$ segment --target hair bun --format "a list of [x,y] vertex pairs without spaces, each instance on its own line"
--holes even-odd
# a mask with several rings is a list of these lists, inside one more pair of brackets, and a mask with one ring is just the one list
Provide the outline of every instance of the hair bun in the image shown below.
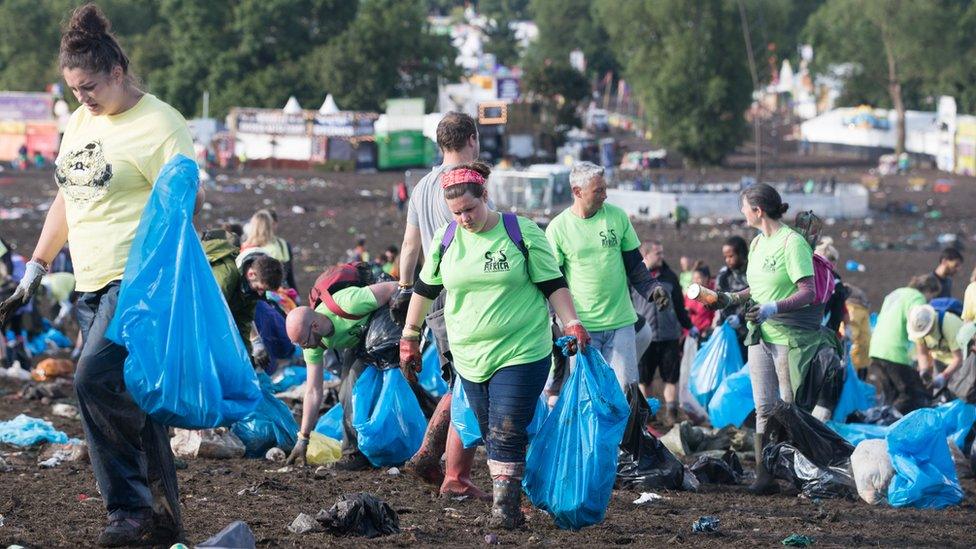
[[779,215],[781,216],[785,214],[788,211],[789,207],[789,203],[785,202],[783,202],[779,210]]
[[91,37],[95,37],[107,35],[110,30],[110,22],[105,16],[97,5],[90,3],[79,7],[73,12],[68,25],[68,33],[77,33]]

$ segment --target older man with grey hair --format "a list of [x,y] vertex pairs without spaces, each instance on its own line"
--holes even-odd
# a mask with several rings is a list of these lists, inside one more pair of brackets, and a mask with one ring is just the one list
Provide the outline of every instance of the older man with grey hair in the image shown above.
[[[639,250],[640,242],[627,214],[620,208],[606,203],[607,189],[603,168],[590,162],[579,162],[572,168],[570,180],[574,200],[572,206],[555,217],[547,228],[546,233],[558,263],[565,274],[580,320],[591,336],[591,345],[599,351],[613,369],[621,389],[625,391],[638,380],[635,328],[638,318],[630,298],[629,285],[663,309],[671,304],[666,290],[650,277]],[[548,391],[551,397],[558,391],[551,383]]]

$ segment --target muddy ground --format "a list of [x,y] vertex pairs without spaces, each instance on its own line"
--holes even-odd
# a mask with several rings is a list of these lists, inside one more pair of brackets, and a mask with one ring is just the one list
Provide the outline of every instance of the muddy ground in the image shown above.
[[[401,534],[370,540],[370,545],[395,546],[485,546],[484,535],[494,533],[503,545],[585,546],[629,545],[644,546],[682,545],[697,546],[773,546],[794,532],[814,538],[817,546],[973,546],[974,481],[963,480],[967,498],[962,505],[941,511],[923,511],[869,506],[862,501],[824,500],[816,503],[797,496],[795,490],[768,497],[750,496],[742,486],[703,486],[699,493],[660,491],[667,499],[639,507],[633,504],[639,492],[615,491],[604,523],[576,532],[558,530],[544,513],[530,510],[527,529],[515,533],[489,530],[478,519],[488,512],[488,503],[443,500],[405,475],[391,476],[384,470],[361,473],[336,473],[325,478],[314,478],[312,467],[287,473],[273,472],[282,465],[259,460],[217,460],[189,459],[186,469],[178,471],[185,523],[190,542],[200,542],[235,520],[245,520],[253,530],[261,547],[356,547],[364,545],[363,539],[333,537],[327,533],[292,534],[286,528],[300,512],[312,514],[330,507],[342,493],[367,491],[388,502],[400,514]],[[40,469],[36,464],[36,451],[17,452],[10,446],[0,448],[14,471],[0,474],[0,545],[16,544],[43,547],[93,546],[105,514],[88,464],[68,463],[54,469]],[[79,421],[52,416],[49,404],[16,398],[17,385],[0,379],[0,418],[11,418],[20,413],[47,418],[70,436],[83,436]],[[722,523],[719,534],[693,534],[690,525],[702,515],[718,516]],[[490,485],[482,456],[477,462],[476,477],[482,487]]]
[[[578,532],[559,531],[543,513],[531,512],[527,530],[518,533],[496,532],[503,544],[534,544],[567,546],[627,544],[658,546],[673,543],[701,545],[776,545],[791,533],[810,535],[819,546],[974,546],[974,482],[964,480],[967,498],[963,505],[942,511],[892,510],[855,501],[809,502],[790,492],[766,498],[750,497],[742,487],[704,487],[700,493],[664,493],[669,499],[640,508],[631,503],[639,493],[616,491],[604,523]],[[202,541],[235,519],[247,520],[262,546],[360,546],[363,540],[335,538],[323,533],[294,535],[285,528],[301,512],[312,514],[331,505],[341,493],[368,491],[389,502],[400,513],[402,533],[371,542],[386,545],[483,545],[488,530],[476,519],[487,511],[487,505],[476,502],[443,501],[405,476],[389,476],[383,471],[314,478],[311,469],[288,473],[269,472],[281,466],[258,460],[189,460],[187,469],[179,471],[186,526],[191,542]],[[297,282],[304,292],[322,267],[342,259],[360,233],[366,237],[373,255],[402,240],[403,218],[390,203],[390,190],[400,174],[228,174],[217,178],[217,189],[208,192],[208,206],[197,221],[202,228],[228,219],[245,220],[258,207],[273,207],[280,216],[280,233],[294,245]],[[824,231],[833,237],[844,261],[853,258],[866,266],[865,273],[842,272],[845,279],[866,289],[876,311],[885,293],[905,283],[911,275],[932,270],[938,255],[937,235],[958,232],[966,254],[973,241],[970,214],[976,207],[975,180],[923,170],[911,175],[932,182],[942,177],[955,181],[949,193],[913,192],[905,176],[885,178],[872,199],[872,219],[838,221]],[[15,470],[0,474],[0,543],[34,546],[92,546],[105,516],[88,465],[66,464],[54,469],[38,469],[34,452],[19,453],[10,446],[0,448]],[[0,233],[22,253],[29,254],[55,189],[51,172],[20,174],[0,173]],[[673,265],[680,254],[703,259],[717,272],[722,241],[729,233],[747,233],[732,217],[709,224],[693,223],[678,233],[668,223],[637,223],[640,238],[661,238]],[[837,177],[838,181],[859,181],[869,167],[848,158],[794,158],[766,172],[769,179]],[[4,379],[0,384],[0,420],[24,413],[48,419],[72,436],[82,436],[80,422],[51,416],[50,403],[18,399],[18,385]],[[687,180],[736,180],[752,171],[733,157],[728,168],[699,171],[675,169],[654,172]],[[691,523],[705,514],[722,518],[720,535],[692,534]],[[956,281],[955,295],[960,298],[975,259],[969,257]],[[877,250],[859,251],[850,246],[858,231],[866,236]],[[476,475],[483,488],[489,485],[482,458]],[[884,213],[913,203],[919,214]],[[942,216],[933,220],[922,215],[928,210],[938,210]],[[256,493],[240,492],[257,485]]]

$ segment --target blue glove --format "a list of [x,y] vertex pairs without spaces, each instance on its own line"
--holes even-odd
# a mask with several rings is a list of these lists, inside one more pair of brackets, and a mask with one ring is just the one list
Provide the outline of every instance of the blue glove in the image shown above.
[[689,336],[697,341],[700,337],[700,329],[695,326],[693,326],[689,331]]
[[741,320],[739,315],[732,315],[727,317],[725,321],[730,327],[734,329],[738,329],[741,325]]
[[946,377],[941,373],[936,375],[933,379],[931,387],[936,390],[942,390],[946,385]]
[[764,322],[777,313],[777,306],[775,302],[769,302],[760,305],[756,305],[749,309],[745,314],[745,319],[750,322],[757,324]]

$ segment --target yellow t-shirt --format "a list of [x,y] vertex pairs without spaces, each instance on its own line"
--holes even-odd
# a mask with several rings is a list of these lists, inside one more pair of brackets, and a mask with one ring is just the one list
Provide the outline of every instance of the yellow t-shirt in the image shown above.
[[65,203],[69,242],[76,278],[76,290],[80,292],[97,291],[111,282],[122,278],[136,230],[153,185],[163,165],[179,152],[193,159],[192,140],[185,120],[176,110],[152,95],[146,93],[134,107],[120,114],[94,116],[83,105],[73,113],[66,128],[56,163],[56,180]]

